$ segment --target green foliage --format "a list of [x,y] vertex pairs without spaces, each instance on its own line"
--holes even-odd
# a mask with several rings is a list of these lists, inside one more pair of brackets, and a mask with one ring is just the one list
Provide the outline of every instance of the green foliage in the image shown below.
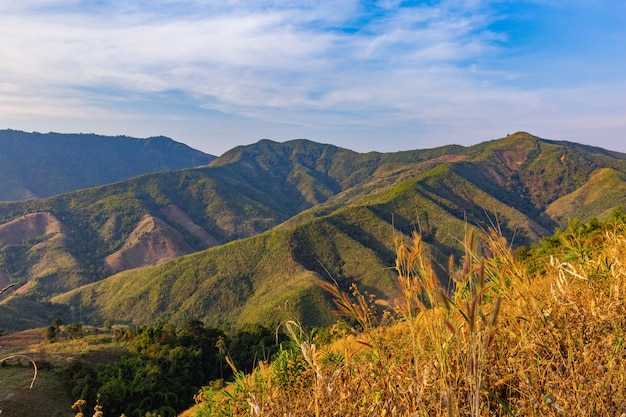
[[258,324],[246,326],[235,334],[229,340],[229,344],[228,351],[233,362],[238,369],[250,373],[259,362],[269,359],[277,350],[277,342],[275,332]]
[[45,328],[45,337],[46,341],[51,342],[53,342],[57,340],[58,336],[56,327],[52,325],[49,326]]
[[69,339],[75,339],[80,338],[83,334],[83,327],[81,323],[72,323],[65,326],[64,325],[63,331],[67,334]]
[[577,262],[584,265],[588,260],[593,248],[590,243],[601,238],[607,231],[611,231],[617,224],[626,224],[626,215],[621,206],[615,209],[607,220],[603,222],[594,217],[590,218],[587,222],[571,218],[569,219],[567,228],[557,229],[553,235],[544,238],[529,248],[518,253],[529,266],[531,272],[545,271],[549,259],[554,256],[564,262]]
[[284,389],[288,389],[297,383],[307,368],[307,364],[298,348],[291,348],[285,349],[281,347],[277,355],[273,358],[270,377],[273,384]]
[[69,395],[75,399],[83,399],[90,405],[95,405],[99,387],[98,377],[97,372],[92,365],[83,361],[75,360],[70,360],[60,369],[60,374]]
[[7,245],[0,248],[0,264],[5,265],[4,272],[11,277],[15,277],[15,278],[27,276],[28,267],[27,256],[27,247],[24,245]]
[[20,329],[41,328],[47,326],[54,317],[65,317],[69,316],[70,310],[67,306],[34,300],[32,297],[13,297],[13,295],[0,303],[0,317],[2,317],[0,324],[0,331],[6,330],[13,331]]
[[99,394],[99,403],[109,416],[121,414],[143,416],[147,413],[155,413],[164,417],[175,416],[193,403],[193,396],[203,383],[231,378],[233,373],[225,363],[222,349],[234,358],[245,369],[252,370],[260,360],[269,359],[278,349],[273,331],[257,326],[229,335],[218,329],[206,327],[201,321],[189,321],[180,329],[168,323],[127,329],[120,332],[116,338],[117,342],[128,348],[130,353],[114,363],[97,369],[89,364],[78,360],[69,361],[60,371],[69,393],[75,398],[85,399],[88,409],[94,408]]

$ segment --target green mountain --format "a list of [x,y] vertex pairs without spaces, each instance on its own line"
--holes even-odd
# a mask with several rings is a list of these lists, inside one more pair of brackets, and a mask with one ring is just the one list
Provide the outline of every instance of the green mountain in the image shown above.
[[92,134],[30,133],[13,130],[0,130],[0,201],[13,201],[46,197],[71,191],[120,181],[145,173],[196,167],[207,164],[216,158],[212,155],[208,155],[165,137],[156,137],[145,139],[138,139],[124,136],[110,137]]
[[[572,143],[547,141],[522,132],[470,147],[453,146],[396,153],[358,153],[301,139],[278,144],[268,140],[233,149],[203,168],[143,175],[123,182],[38,200],[0,204],[0,283],[27,282],[1,304],[9,318],[18,299],[50,300],[56,309],[67,308],[69,320],[128,322],[137,324],[168,320],[179,324],[197,318],[212,326],[239,328],[250,323],[275,324],[287,318],[298,318],[306,325],[329,324],[332,320],[332,303],[315,282],[335,279],[346,291],[355,282],[360,290],[385,299],[398,294],[393,282],[394,240],[417,230],[423,235],[426,249],[444,279],[449,255],[460,255],[460,242],[467,227],[497,225],[514,245],[528,245],[565,224],[569,215],[604,216],[625,202],[626,155]],[[10,321],[0,327],[12,328]]]

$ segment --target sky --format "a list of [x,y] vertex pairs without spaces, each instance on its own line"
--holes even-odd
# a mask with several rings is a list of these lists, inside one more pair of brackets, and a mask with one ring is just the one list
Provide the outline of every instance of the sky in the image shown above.
[[145,137],[163,135],[213,155],[266,138],[280,142],[301,137],[362,152],[422,149],[451,144],[471,145],[523,130],[546,139],[571,141],[626,152],[626,2],[622,0],[443,0],[439,1],[357,0],[3,0],[0,4],[0,129]]

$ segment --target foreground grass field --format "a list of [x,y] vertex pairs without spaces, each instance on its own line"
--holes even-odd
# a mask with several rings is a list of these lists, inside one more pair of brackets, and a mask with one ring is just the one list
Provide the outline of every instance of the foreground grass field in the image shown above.
[[331,285],[323,284],[335,297],[339,314],[348,316],[355,329],[331,342],[323,343],[291,321],[283,324],[293,341],[293,349],[282,350],[271,363],[261,363],[252,374],[238,373],[236,380],[223,388],[207,387],[198,394],[198,405],[184,416],[553,416],[564,415],[589,416],[626,416],[626,350],[624,346],[626,273],[626,226],[622,216],[616,216],[604,225],[594,220],[587,224],[572,222],[570,227],[529,251],[521,250],[516,257],[497,230],[488,231],[475,239],[472,231],[466,233],[466,254],[462,259],[450,260],[450,277],[457,289],[451,295],[441,286],[423,252],[420,237],[416,234],[411,242],[398,242],[396,267],[403,297],[390,302],[377,302],[355,290],[350,295]]

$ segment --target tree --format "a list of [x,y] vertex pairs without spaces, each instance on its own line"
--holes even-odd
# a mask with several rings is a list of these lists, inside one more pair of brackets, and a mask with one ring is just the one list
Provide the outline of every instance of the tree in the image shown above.
[[45,329],[44,334],[45,340],[51,343],[57,340],[58,338],[58,331],[57,327],[53,325],[50,325]]
[[81,336],[83,331],[83,327],[81,323],[74,323],[66,325],[64,329],[70,339],[74,339],[77,338]]

